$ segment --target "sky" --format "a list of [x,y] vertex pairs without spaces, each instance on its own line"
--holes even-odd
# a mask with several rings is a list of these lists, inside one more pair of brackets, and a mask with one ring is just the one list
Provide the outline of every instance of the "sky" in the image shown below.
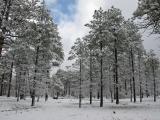
[[[131,17],[132,17],[132,13],[136,10],[138,4],[137,3],[138,0],[45,0],[45,1],[47,5],[50,10],[54,20],[58,25],[58,29],[61,37],[62,37],[62,41],[65,55],[65,60],[61,66],[62,70],[63,68],[64,70],[65,66],[68,66],[72,64],[72,62],[67,60],[67,59],[69,55],[68,54],[72,45],[73,45],[76,38],[80,37],[80,38],[87,34],[88,30],[84,25],[90,21],[94,12],[94,10],[99,9],[101,6],[103,9],[107,9],[113,6],[122,10],[122,12],[123,16],[127,19]],[[160,41],[159,43],[157,39],[160,39],[156,36],[150,36],[148,32],[144,32],[144,34],[142,30],[143,36],[144,43],[143,41],[143,43],[145,48],[148,50],[152,49],[156,51],[155,52],[159,54],[159,47]]]

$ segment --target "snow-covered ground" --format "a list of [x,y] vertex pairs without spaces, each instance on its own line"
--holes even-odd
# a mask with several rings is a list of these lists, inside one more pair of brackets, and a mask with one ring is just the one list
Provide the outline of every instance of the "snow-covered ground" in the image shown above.
[[160,100],[158,100],[155,104],[152,99],[145,99],[143,103],[138,103],[140,102],[134,103],[130,103],[128,99],[120,100],[120,104],[119,105],[115,105],[115,103],[110,103],[110,101],[109,100],[105,100],[103,109],[99,107],[99,102],[100,101],[96,100],[93,101],[93,105],[89,105],[89,101],[87,99],[83,100],[83,104],[81,109],[78,108],[78,100],[76,99],[62,99],[56,100],[50,99],[46,102],[44,102],[44,98],[43,100],[42,98],[38,104],[37,102],[35,107],[31,107],[30,105],[31,103],[31,99],[23,100],[19,101],[21,102],[16,102],[16,98],[12,98],[0,97],[0,120],[160,120]]

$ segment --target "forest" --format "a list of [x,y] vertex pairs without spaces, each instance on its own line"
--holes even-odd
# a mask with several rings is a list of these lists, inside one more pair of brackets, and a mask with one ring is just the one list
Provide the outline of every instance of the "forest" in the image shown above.
[[[69,57],[66,58],[61,36],[59,32],[59,28],[46,3],[45,0],[0,0],[0,119],[5,120],[9,120],[12,118],[7,118],[3,113],[16,110],[17,111],[29,110],[40,109],[42,104],[45,105],[45,109],[53,107],[55,112],[62,109],[63,113],[76,111],[76,114],[83,114],[80,112],[97,108],[100,111],[99,107],[103,107],[102,116],[105,115],[104,110],[112,112],[112,115],[108,117],[98,119],[109,120],[159,120],[160,117],[158,113],[160,102],[160,60],[159,55],[153,50],[147,50],[142,42],[146,41],[143,38],[142,31],[149,31],[149,35],[155,35],[159,36],[160,32],[160,0],[138,0],[138,6],[133,13],[133,17],[126,19],[123,15],[121,10],[113,6],[109,8],[103,8],[101,7],[95,10],[91,20],[82,27],[88,29],[88,33],[83,36],[76,38],[69,52]],[[124,117],[120,110],[119,116],[114,116],[119,109],[130,111],[134,106],[136,110],[144,108],[141,112],[143,117],[132,119]],[[76,119],[81,120],[87,120],[94,119],[90,116],[97,113],[95,109],[92,114],[90,113],[87,114],[88,118],[80,118],[81,115],[74,119],[68,116],[65,118],[68,120]],[[145,109],[150,109],[149,114],[153,108],[156,112],[145,118]],[[73,65],[66,65],[65,69],[60,66],[66,60],[71,62]],[[39,119],[37,118],[18,118],[15,114],[15,120],[26,120]],[[53,120],[54,118],[43,117],[39,120]],[[55,120],[60,118],[64,120],[65,116],[61,118],[59,112]],[[61,106],[72,106],[70,110]],[[132,111],[127,115],[134,116],[134,111]],[[83,111],[77,112],[78,107]],[[57,68],[56,72],[52,72],[54,68]],[[8,105],[12,109],[5,108]],[[43,113],[35,113],[37,116]],[[50,112],[44,115],[49,116]],[[152,106],[151,109],[147,106]],[[64,114],[68,115],[69,113]]]

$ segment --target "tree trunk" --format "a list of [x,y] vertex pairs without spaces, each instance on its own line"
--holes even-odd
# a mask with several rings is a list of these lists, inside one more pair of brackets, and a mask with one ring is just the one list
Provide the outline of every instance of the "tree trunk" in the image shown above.
[[125,95],[127,95],[127,80],[125,78]]
[[140,96],[140,102],[142,102],[142,87],[141,74],[141,55],[139,50],[138,61],[139,66],[138,64],[139,72],[139,79],[140,85],[139,83],[140,87],[139,85],[140,89],[139,87],[140,91],[140,94],[139,92]]
[[152,71],[153,77],[154,89],[154,102],[156,102],[156,83],[155,74],[155,70],[153,60],[152,61]]
[[147,67],[145,62],[145,80],[146,78],[145,83],[145,92],[147,99],[149,97],[148,84],[148,80],[147,71]]
[[68,84],[69,83],[68,85],[69,89],[68,95],[71,96],[71,84],[69,80]]
[[110,72],[111,68],[110,70],[111,66],[110,65],[108,72],[108,78],[109,82],[110,82],[109,87],[110,93],[111,101],[112,103],[114,99],[113,96],[113,83],[112,78],[110,74]]
[[39,50],[39,46],[37,46],[36,53],[35,66],[35,74],[33,84],[32,98],[31,106],[34,106],[35,104],[35,94],[36,90],[35,92],[36,86],[36,76],[37,72],[38,60]]
[[82,97],[82,87],[81,89],[82,81],[82,69],[81,71],[82,67],[82,61],[80,57],[80,72],[79,85],[80,89],[79,87],[79,108],[81,108],[81,102],[82,100],[81,101]]
[[11,83],[12,81],[12,75],[13,67],[13,63],[12,61],[11,66],[10,77],[9,81],[9,85],[7,97],[10,97]]
[[4,43],[4,37],[2,36],[0,36],[0,57],[1,57],[3,45]]
[[142,82],[140,80],[140,102],[142,102]]
[[116,87],[115,82],[116,84],[115,77],[115,66],[113,64],[113,97],[115,101],[116,99]]
[[114,46],[115,52],[114,50],[115,58],[115,81],[116,83],[115,82],[116,86],[116,104],[119,104],[119,91],[118,87],[119,89],[118,76],[118,57],[117,44],[117,39],[115,39],[115,44],[114,42],[115,45]]
[[2,74],[1,85],[0,96],[4,95],[3,94],[3,91],[4,87],[3,89],[4,85],[4,79],[5,73]]
[[136,92],[135,83],[135,79],[134,75],[135,77],[134,72],[135,74],[134,67],[134,57],[132,47],[130,53],[131,51],[131,56],[132,70],[132,74],[133,88],[133,92],[134,102],[136,102]]
[[133,93],[132,88],[132,79],[130,79],[130,100],[132,103],[132,97]]
[[17,102],[18,102],[20,97],[20,93],[21,85],[20,87],[21,83],[21,71],[19,74],[19,77],[16,78],[18,79],[17,82],[18,87],[17,92]]
[[99,89],[97,92],[97,99],[100,99]]
[[92,60],[91,51],[90,54],[90,104],[92,104]]
[[[130,80],[129,78],[130,82],[130,100],[132,103],[132,97],[133,93],[132,88],[132,73],[130,68]],[[131,63],[131,57],[129,53],[129,67],[132,68]]]
[[[18,82],[17,82],[17,75],[16,75],[16,84],[15,84],[15,96],[17,98],[18,94],[17,94],[17,91],[18,91]],[[17,73],[16,73],[17,74]]]
[[146,90],[145,91],[147,99],[149,97],[148,84],[147,77],[146,79],[146,85],[145,83]]
[[[103,57],[101,54],[100,67],[100,107],[103,107]],[[102,40],[100,43],[100,47],[101,53],[102,54]]]
[[[48,95],[49,94],[45,93],[45,103],[48,99]],[[57,100],[58,98],[58,91],[57,93]]]
[[7,85],[5,81],[4,86],[4,90],[3,88],[4,92],[3,90],[3,95],[6,95],[7,93]]
[[111,101],[113,104],[113,94],[112,87],[110,85],[110,89]]
[[81,54],[80,61],[80,66],[79,66],[80,68],[79,73],[80,71],[79,76],[79,108],[81,108],[82,96],[82,53],[81,42],[80,45],[80,56]]
[[65,82],[64,87],[64,96],[68,95],[67,94],[67,82]]
[[17,96],[17,103],[19,101],[20,95],[20,83],[18,83]]

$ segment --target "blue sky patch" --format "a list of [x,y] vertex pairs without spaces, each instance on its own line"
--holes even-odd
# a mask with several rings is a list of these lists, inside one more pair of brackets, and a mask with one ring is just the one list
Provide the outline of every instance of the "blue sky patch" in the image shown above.
[[68,20],[72,20],[73,17],[76,11],[75,7],[76,5],[76,1],[78,0],[57,0],[56,4],[47,4],[50,10],[51,10],[51,14],[52,14],[56,23],[60,23],[58,22],[65,17],[67,17]]

